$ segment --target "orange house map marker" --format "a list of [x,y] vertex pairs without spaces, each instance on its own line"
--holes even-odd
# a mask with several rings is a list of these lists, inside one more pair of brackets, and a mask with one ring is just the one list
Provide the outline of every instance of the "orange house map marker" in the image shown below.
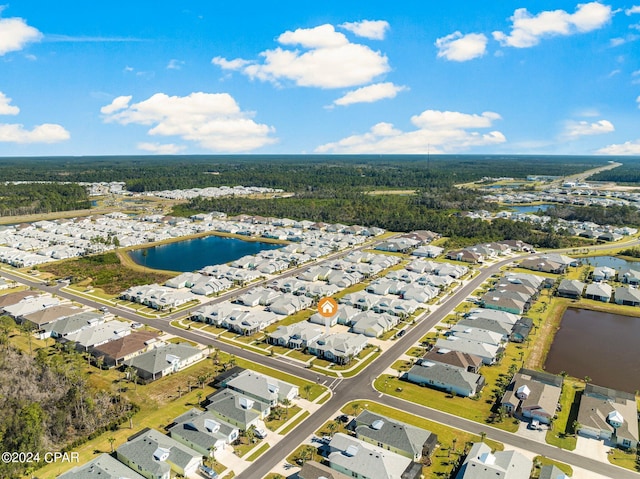
[[329,318],[333,316],[337,313],[338,308],[338,304],[332,297],[326,297],[319,300],[318,305],[318,313],[325,318]]

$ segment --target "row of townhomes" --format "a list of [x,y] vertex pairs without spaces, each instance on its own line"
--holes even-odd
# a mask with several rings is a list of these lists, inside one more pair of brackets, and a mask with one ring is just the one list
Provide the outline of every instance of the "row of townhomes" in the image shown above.
[[207,409],[192,408],[174,419],[167,427],[168,434],[147,428],[128,438],[127,442],[117,448],[114,455],[103,454],[83,465],[74,468],[58,477],[62,479],[83,479],[87,477],[167,479],[181,475],[185,477],[198,477],[197,472],[204,458],[212,457],[230,447],[238,438],[241,432],[253,427],[264,428],[263,420],[269,415],[271,409],[285,400],[294,401],[299,392],[297,386],[248,370],[235,368],[216,380],[219,389],[207,398]]
[[[640,283],[640,265],[630,264],[621,268],[617,269],[606,266],[596,266],[590,275],[588,283],[578,280],[563,279],[558,286],[557,292],[558,296],[575,299],[582,297],[603,302],[614,302],[619,305],[640,306],[640,292],[637,288]],[[614,283],[613,287],[610,283]]]
[[483,244],[479,244],[461,249],[447,252],[446,257],[448,259],[465,262],[473,264],[483,263],[511,253],[528,252],[533,252],[535,251],[532,245],[518,240],[505,240],[501,241]]
[[430,351],[417,361],[405,375],[405,379],[411,382],[438,389],[457,395],[467,397],[474,396],[480,392],[486,383],[479,371],[482,366],[490,366],[499,360],[507,342],[522,342],[526,340],[533,326],[531,319],[521,315],[527,308],[524,306],[534,300],[544,286],[544,278],[535,275],[518,273],[499,278],[491,289],[478,300],[482,307],[474,308],[465,313],[463,317],[447,331],[444,338],[438,338]]

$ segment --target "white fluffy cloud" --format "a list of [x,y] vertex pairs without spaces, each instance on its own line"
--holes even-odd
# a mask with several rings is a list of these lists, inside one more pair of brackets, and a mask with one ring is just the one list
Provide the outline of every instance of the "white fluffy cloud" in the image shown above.
[[204,149],[220,152],[235,152],[250,151],[275,142],[274,138],[270,136],[274,131],[273,127],[257,123],[252,119],[253,113],[242,111],[232,96],[226,93],[211,93],[195,92],[183,97],[167,95],[163,93],[158,93],[139,103],[130,104],[131,96],[123,96],[115,98],[112,103],[101,108],[105,122],[115,122],[123,125],[136,124],[151,126],[147,134],[154,136],[176,136],[188,141],[194,142]]
[[628,9],[625,10],[625,14],[628,16],[633,15],[631,14],[636,14],[640,13],[640,5],[636,6],[633,6]]
[[325,24],[318,27],[285,32],[279,36],[277,41],[284,47],[291,46],[298,47],[293,49],[279,47],[259,53],[263,61],[253,61],[242,59],[227,60],[221,57],[215,57],[212,62],[224,69],[239,71],[253,79],[272,82],[277,84],[283,81],[290,81],[299,86],[326,88],[343,88],[367,84],[390,70],[387,57],[365,45],[350,42],[344,34],[336,31],[333,25]]
[[486,52],[486,47],[488,40],[484,34],[473,33],[464,35],[457,30],[456,32],[436,40],[435,44],[438,49],[438,57],[453,61],[463,62],[483,56]]
[[37,125],[31,130],[25,129],[22,124],[0,124],[0,142],[9,143],[27,144],[34,143],[54,143],[70,139],[70,133],[60,125],[56,124],[47,124]]
[[171,59],[168,63],[166,68],[169,69],[177,70],[181,69],[185,62],[180,60],[175,59]]
[[575,139],[584,136],[589,136],[608,133],[615,131],[614,125],[608,120],[601,120],[591,123],[587,121],[569,121],[565,123],[564,131],[562,137],[569,139]]
[[28,25],[24,19],[16,17],[12,18],[0,18],[0,57],[9,52],[22,50],[28,43],[38,41],[42,38],[42,33],[35,28]]
[[2,92],[0,92],[0,115],[17,115],[21,110],[16,106],[10,105],[12,99],[8,97]]
[[511,17],[512,25],[511,33],[507,35],[500,31],[493,32],[493,36],[501,45],[519,48],[525,48],[537,45],[543,37],[564,36],[592,31],[600,28],[611,20],[613,13],[611,7],[597,2],[592,2],[578,5],[575,13],[571,14],[563,10],[544,11],[534,16],[528,12],[526,8],[518,8]]
[[186,149],[186,147],[181,145],[171,144],[165,144],[145,142],[141,142],[137,144],[137,148],[144,151],[148,151],[157,154],[167,154],[169,155],[176,154]]
[[338,141],[322,145],[316,148],[316,153],[335,153],[358,154],[374,153],[381,154],[424,154],[429,151],[435,153],[448,153],[460,151],[475,146],[493,145],[503,143],[507,140],[502,133],[494,130],[487,133],[480,133],[471,129],[492,127],[495,120],[501,119],[499,114],[491,112],[485,112],[479,115],[447,111],[426,110],[420,114],[412,117],[411,121],[417,129],[406,132],[401,131],[389,123],[384,122],[374,125],[366,134],[349,136]]
[[622,144],[612,144],[598,150],[596,153],[606,155],[640,155],[640,139],[633,141],[628,141]]
[[376,40],[380,40],[384,39],[386,32],[389,28],[389,23],[381,20],[376,21],[368,20],[364,20],[359,22],[347,22],[340,25],[339,26],[344,29],[350,31],[356,35],[367,38]]
[[334,101],[333,105],[345,106],[357,103],[370,103],[385,99],[390,99],[396,97],[399,92],[407,90],[407,87],[396,85],[390,82],[383,83],[378,83],[359,88],[348,92],[340,98]]

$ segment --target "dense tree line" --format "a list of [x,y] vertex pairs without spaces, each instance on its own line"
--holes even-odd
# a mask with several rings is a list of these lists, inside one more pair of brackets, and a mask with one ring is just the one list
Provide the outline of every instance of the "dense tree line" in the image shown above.
[[252,155],[248,156],[152,156],[103,157],[10,158],[0,159],[0,181],[60,181],[83,182],[124,181],[133,192],[215,186],[253,185],[280,188],[296,192],[328,187],[389,188],[419,188],[450,185],[459,182],[474,181],[486,176],[525,177],[530,174],[563,175],[580,172],[603,164],[603,159],[588,157],[543,157],[458,155],[333,155]]
[[624,164],[622,166],[609,170],[603,171],[593,176],[589,177],[589,181],[611,181],[623,183],[640,183],[640,157],[623,157],[615,158],[615,160]]
[[25,215],[25,214],[46,213],[90,208],[90,202],[85,188],[76,184],[36,183],[4,184],[0,183],[0,216]]
[[543,214],[556,218],[560,218],[571,221],[582,221],[593,222],[601,225],[630,226],[640,227],[640,210],[633,206],[616,205],[604,207],[602,206],[585,206],[587,207],[557,205],[547,209]]
[[185,216],[201,212],[221,211],[230,216],[241,214],[282,217],[286,217],[298,220],[307,220],[381,227],[393,231],[409,231],[419,229],[427,229],[450,237],[450,247],[503,239],[517,239],[527,241],[537,246],[554,247],[573,245],[570,238],[557,233],[550,227],[543,231],[538,231],[530,223],[499,219],[491,221],[470,218],[454,213],[463,205],[487,206],[474,192],[465,190],[437,193],[424,191],[412,196],[390,195],[372,195],[353,190],[327,192],[266,200],[243,198],[223,198],[211,199],[197,198],[184,205],[176,206],[173,214]]
[[[82,441],[88,437],[110,428],[114,429],[136,409],[128,400],[105,391],[97,391],[88,385],[86,371],[86,360],[77,352],[39,349],[35,358],[11,346],[8,341],[8,331],[16,325],[10,317],[0,317],[0,396],[2,400],[0,406],[0,443],[3,451],[41,453],[42,460],[46,451],[57,451],[78,440]],[[0,465],[0,477],[21,477],[29,465],[2,461]]]

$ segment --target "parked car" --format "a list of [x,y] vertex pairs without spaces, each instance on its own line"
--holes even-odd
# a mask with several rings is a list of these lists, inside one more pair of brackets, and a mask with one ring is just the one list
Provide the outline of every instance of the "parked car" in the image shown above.
[[203,465],[200,465],[198,469],[201,474],[208,479],[215,479],[219,476],[218,475],[215,471],[207,466]]
[[397,337],[401,337],[405,335],[406,334],[406,330],[402,329],[404,330],[400,330],[397,334]]
[[263,439],[267,437],[267,432],[264,428],[260,427],[256,427],[254,433],[255,431],[255,434],[258,438]]

